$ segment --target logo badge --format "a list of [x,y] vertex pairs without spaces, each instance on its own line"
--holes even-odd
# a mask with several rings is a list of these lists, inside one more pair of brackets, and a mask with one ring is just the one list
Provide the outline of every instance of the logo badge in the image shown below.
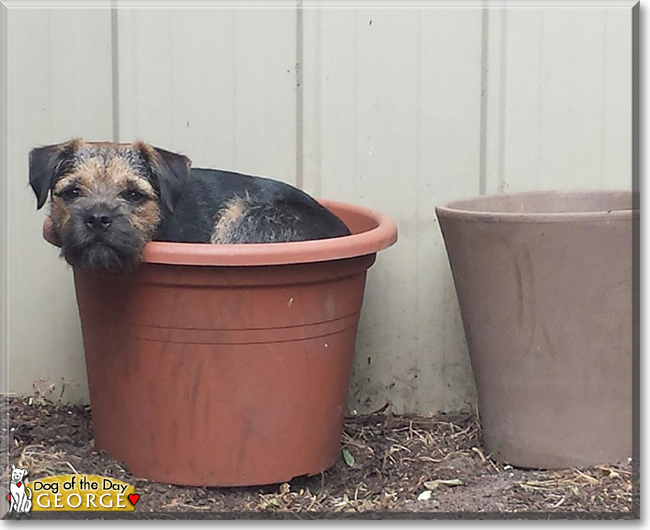
[[95,475],[76,474],[72,475],[58,475],[39,479],[26,483],[25,478],[28,474],[28,470],[12,466],[10,493],[7,498],[10,503],[9,514],[26,514],[31,512],[50,511],[122,511],[133,512],[141,495],[135,493],[134,487],[114,478]]
[[26,487],[24,480],[28,473],[27,469],[18,468],[12,464],[10,488],[10,492],[7,496],[10,503],[9,514],[25,514],[30,512],[32,508],[32,491]]

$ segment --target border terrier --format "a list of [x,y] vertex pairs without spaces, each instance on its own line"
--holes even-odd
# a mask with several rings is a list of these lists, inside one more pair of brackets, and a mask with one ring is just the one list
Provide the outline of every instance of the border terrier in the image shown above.
[[88,270],[113,272],[128,269],[140,262],[145,243],[152,240],[160,241],[219,244],[288,242],[338,237],[351,234],[339,218],[301,190],[279,181],[214,169],[191,168],[191,162],[186,156],[161,149],[140,141],[130,144],[93,142],[75,139],[64,143],[36,148],[29,155],[29,181],[37,199],[37,209],[41,209],[51,194],[51,217],[55,238],[61,247],[62,255],[71,265]]

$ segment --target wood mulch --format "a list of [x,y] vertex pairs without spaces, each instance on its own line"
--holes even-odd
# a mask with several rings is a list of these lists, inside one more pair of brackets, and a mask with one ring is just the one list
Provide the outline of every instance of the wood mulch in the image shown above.
[[0,481],[3,486],[9,483],[9,464],[29,469],[31,480],[56,474],[83,473],[114,477],[133,485],[140,496],[135,513],[159,518],[167,514],[192,518],[215,517],[229,518],[310,517],[414,518],[441,517],[639,518],[638,482],[634,485],[631,461],[580,469],[553,471],[525,470],[494,462],[483,450],[480,425],[475,415],[467,413],[443,414],[427,417],[392,414],[389,406],[373,414],[346,418],[342,440],[342,459],[320,476],[295,478],[291,482],[272,486],[231,488],[182,487],[152,482],[132,476],[125,467],[105,453],[94,451],[90,408],[54,403],[39,395],[27,398],[8,397],[1,405],[4,418],[2,448],[8,454]]

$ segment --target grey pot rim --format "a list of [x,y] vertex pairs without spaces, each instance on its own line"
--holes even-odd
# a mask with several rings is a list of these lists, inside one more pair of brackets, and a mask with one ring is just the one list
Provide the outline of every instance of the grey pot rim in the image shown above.
[[[482,195],[452,201],[436,207],[435,212],[438,217],[471,221],[495,222],[545,223],[576,221],[595,222],[609,222],[617,220],[629,220],[639,215],[639,210],[633,199],[635,193],[630,190],[602,190],[550,190]],[[559,199],[569,197],[573,198],[590,194],[629,199],[631,207],[626,209],[555,212],[524,212],[490,211],[476,209],[477,205],[508,197],[525,199],[530,198],[555,196]],[[474,209],[466,207],[471,204]]]

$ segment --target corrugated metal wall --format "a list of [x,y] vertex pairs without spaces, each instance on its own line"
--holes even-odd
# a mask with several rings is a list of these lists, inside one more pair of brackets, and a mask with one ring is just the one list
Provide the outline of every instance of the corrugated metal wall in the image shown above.
[[197,166],[211,166],[269,176],[297,185],[316,196],[353,202],[380,210],[395,218],[401,235],[397,245],[381,254],[368,279],[349,406],[362,413],[392,401],[397,410],[423,412],[458,409],[473,403],[474,391],[454,289],[433,207],[441,202],[482,193],[554,188],[630,188],[632,175],[632,9],[383,9],[122,9],[10,10],[8,17],[9,66],[8,339],[10,391],[29,393],[34,379],[67,380],[67,398],[85,400],[86,392],[79,326],[69,268],[39,236],[43,215],[34,213],[34,200],[27,186],[27,152],[34,146],[81,136],[90,140],[142,140],[189,155]]

